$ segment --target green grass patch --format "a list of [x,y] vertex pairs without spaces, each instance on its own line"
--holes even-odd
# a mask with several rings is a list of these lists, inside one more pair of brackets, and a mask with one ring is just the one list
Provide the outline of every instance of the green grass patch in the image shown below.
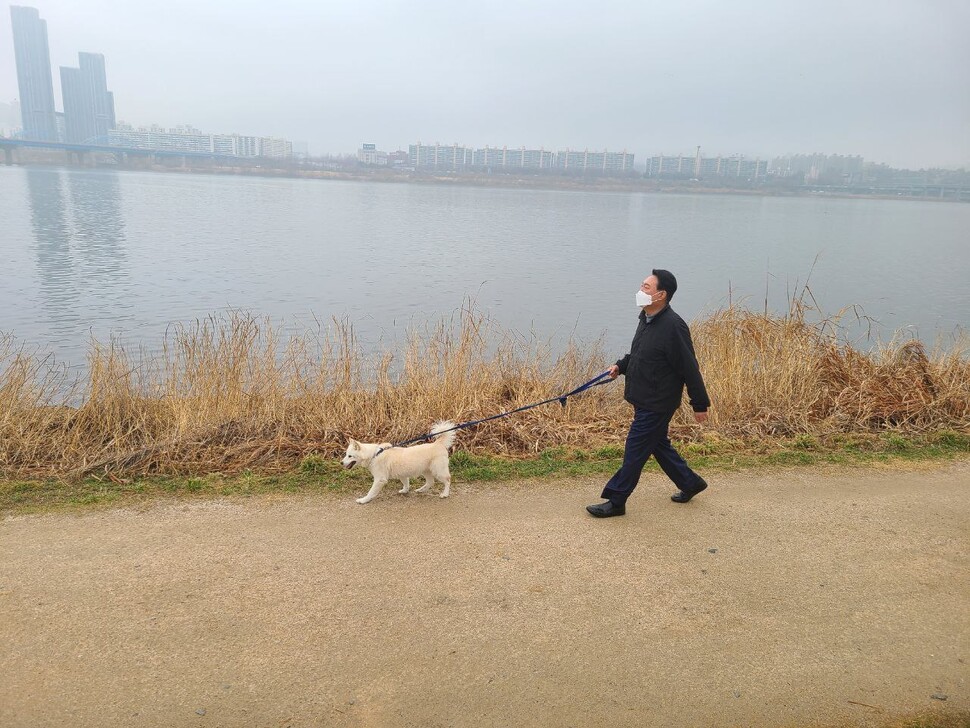
[[327,472],[331,464],[324,457],[318,454],[313,454],[305,457],[301,462],[299,466],[300,472],[309,475],[319,475]]
[[[287,472],[261,473],[247,470],[234,474],[213,473],[172,476],[89,478],[76,483],[53,479],[34,480],[0,477],[0,513],[10,514],[90,508],[100,506],[132,505],[160,498],[198,499],[221,497],[242,497],[272,494],[317,494],[330,493],[363,494],[372,480],[365,468],[343,469],[338,459],[310,454]],[[800,467],[818,465],[859,466],[909,461],[936,461],[970,457],[970,435],[950,430],[912,437],[898,433],[834,435],[823,437],[801,435],[785,439],[749,441],[719,438],[674,443],[695,469],[709,472],[778,467]],[[589,450],[563,447],[550,448],[528,458],[507,458],[474,454],[460,449],[451,456],[451,470],[456,483],[525,480],[559,477],[609,476],[622,464],[623,446],[612,444]],[[647,472],[660,471],[653,459],[647,463]]]
[[787,466],[794,465],[810,465],[817,462],[815,455],[811,453],[794,450],[782,450],[775,453],[771,453],[766,457],[766,461],[770,464]]

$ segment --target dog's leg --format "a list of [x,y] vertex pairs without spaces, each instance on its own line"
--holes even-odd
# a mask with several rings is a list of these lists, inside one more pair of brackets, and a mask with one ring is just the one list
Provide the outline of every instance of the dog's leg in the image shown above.
[[369,492],[364,497],[356,499],[356,503],[364,504],[369,502],[377,496],[387,481],[387,478],[379,479],[375,478],[372,486]]
[[444,488],[439,497],[444,498],[449,497],[450,491],[451,478],[447,460],[443,460],[435,463],[432,467],[432,472],[437,480],[443,483]]
[[403,488],[399,490],[399,493],[404,494],[408,494],[410,486],[409,482],[409,478],[402,478],[401,481],[403,485]]
[[420,493],[424,493],[428,491],[432,486],[434,482],[434,478],[431,473],[427,473],[422,476],[426,479],[424,485],[417,489],[416,492]]

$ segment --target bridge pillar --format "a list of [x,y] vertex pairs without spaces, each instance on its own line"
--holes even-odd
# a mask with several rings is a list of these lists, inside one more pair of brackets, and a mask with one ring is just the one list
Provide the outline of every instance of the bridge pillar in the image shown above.
[[14,164],[14,150],[9,147],[4,147],[4,164],[9,166]]

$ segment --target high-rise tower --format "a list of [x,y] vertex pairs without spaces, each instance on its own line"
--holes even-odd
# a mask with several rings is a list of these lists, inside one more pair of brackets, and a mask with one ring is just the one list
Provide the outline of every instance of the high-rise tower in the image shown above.
[[71,143],[97,142],[102,144],[107,143],[107,132],[115,127],[115,117],[113,95],[107,90],[104,55],[91,53],[79,53],[79,68],[61,67],[60,69],[66,132],[66,140]]
[[42,20],[37,9],[23,6],[11,6],[11,13],[24,139],[51,141],[58,141],[46,21]]

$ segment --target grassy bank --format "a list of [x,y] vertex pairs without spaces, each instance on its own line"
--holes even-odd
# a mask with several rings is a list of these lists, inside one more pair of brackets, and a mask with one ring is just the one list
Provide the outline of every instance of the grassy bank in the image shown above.
[[[150,475],[125,477],[109,474],[68,481],[56,478],[0,479],[0,514],[17,514],[128,505],[165,497],[203,498],[281,494],[337,493],[357,496],[367,491],[372,480],[365,469],[344,470],[336,459],[311,454],[292,469],[281,473],[263,473],[247,470],[233,474],[218,472],[195,476]],[[898,434],[833,436],[820,440],[804,436],[766,440],[756,444],[740,440],[712,440],[676,443],[689,458],[692,465],[716,482],[716,473],[767,467],[833,466],[840,467],[873,466],[912,467],[970,457],[970,436],[950,431],[926,435],[904,436]],[[559,447],[525,458],[498,457],[459,451],[451,459],[451,470],[457,483],[500,481],[534,480],[539,488],[544,480],[557,477],[610,476],[621,463],[622,448],[614,444],[591,450]],[[648,462],[646,472],[660,472],[654,461]],[[400,487],[392,483],[386,488],[389,493]]]
[[[239,314],[171,329],[160,354],[151,357],[110,343],[92,343],[85,378],[72,382],[69,371],[16,346],[11,337],[0,338],[0,474],[8,480],[136,481],[147,476],[207,477],[209,473],[277,475],[295,470],[310,460],[332,461],[343,451],[348,437],[393,442],[424,433],[435,419],[471,420],[558,395],[604,370],[618,353],[571,344],[557,357],[540,341],[499,329],[482,316],[465,310],[455,318],[412,333],[399,349],[365,357],[350,325],[337,321],[328,329],[290,337],[266,321]],[[811,324],[798,304],[786,316],[768,316],[737,307],[719,311],[693,324],[695,345],[714,404],[708,426],[696,426],[685,407],[676,417],[671,430],[694,460],[729,449],[782,460],[805,458],[818,448],[842,452],[856,438],[917,443],[935,437],[964,438],[970,431],[970,364],[965,341],[930,353],[920,341],[896,341],[873,351],[862,351],[838,338],[837,320]],[[542,452],[620,452],[631,410],[622,399],[622,380],[573,398],[565,409],[552,404],[459,432],[456,449],[460,457],[542,460]]]

